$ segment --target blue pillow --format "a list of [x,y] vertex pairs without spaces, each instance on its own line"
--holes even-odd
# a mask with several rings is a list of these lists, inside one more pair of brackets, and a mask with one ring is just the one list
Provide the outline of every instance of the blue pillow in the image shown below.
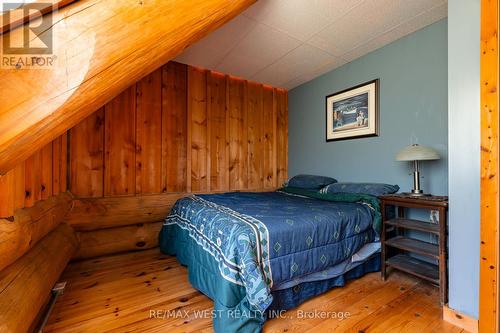
[[324,176],[310,175],[304,174],[300,174],[295,176],[290,179],[285,183],[285,187],[293,187],[307,189],[311,189],[318,190],[330,184],[338,182],[333,178]]
[[325,187],[321,191],[321,193],[357,193],[368,194],[372,195],[377,196],[396,193],[400,189],[398,185],[392,185],[380,183],[364,183],[343,182],[331,184]]

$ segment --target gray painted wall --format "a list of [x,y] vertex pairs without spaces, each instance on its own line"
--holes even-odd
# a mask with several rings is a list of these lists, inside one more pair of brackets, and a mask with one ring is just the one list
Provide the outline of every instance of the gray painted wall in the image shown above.
[[449,129],[449,198],[450,202],[449,219],[449,243],[450,307],[478,318],[479,263],[479,226],[480,210],[479,206],[480,190],[480,56],[480,0],[449,0],[448,5],[449,22],[448,41],[449,55],[448,59]]
[[[403,162],[394,162],[394,156],[401,147],[413,143],[432,146],[440,152],[442,160],[423,164],[423,190],[437,194],[450,194],[449,231],[449,307],[478,318],[479,248],[479,38],[480,0],[449,0],[449,21],[442,20],[290,91],[289,96],[289,174],[310,173],[334,176],[341,181],[374,181],[399,184],[403,190],[411,189],[411,166]],[[325,119],[324,100],[326,95],[375,78],[380,78],[381,135],[377,137],[325,143],[324,123]]]
[[[393,159],[397,151],[407,145],[414,143],[431,146],[438,150],[442,159],[425,163],[422,167],[422,186],[425,191],[437,194],[448,194],[447,137],[447,20],[442,20],[434,24],[412,34],[296,88],[289,92],[289,176],[301,173],[310,173],[333,176],[341,181],[370,181],[397,184],[406,192],[412,187],[411,166],[408,162],[398,162]],[[380,78],[380,136],[376,137],[330,142],[325,142],[325,96],[376,78]]]

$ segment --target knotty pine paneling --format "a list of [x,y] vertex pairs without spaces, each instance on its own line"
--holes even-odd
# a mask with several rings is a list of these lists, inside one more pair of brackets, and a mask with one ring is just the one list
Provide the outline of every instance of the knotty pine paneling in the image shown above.
[[60,193],[61,176],[60,172],[61,168],[61,137],[55,139],[52,143],[52,184],[53,182],[52,194],[55,196]]
[[136,135],[136,193],[157,193],[161,192],[162,181],[161,180],[162,138],[162,71],[156,71],[137,82],[137,112]]
[[32,207],[37,201],[44,200],[65,191],[67,174],[66,173],[67,167],[61,167],[61,165],[66,164],[67,159],[65,155],[67,150],[62,148],[63,143],[67,145],[66,134],[64,134],[34,153],[25,161],[19,164],[0,178],[0,219],[12,219],[15,210],[19,209]]
[[[25,161],[14,168],[13,172],[11,177],[14,179],[13,187],[14,186],[12,197],[13,195],[14,210],[17,209],[24,208],[25,202],[26,193],[25,180]],[[55,182],[54,184],[54,189],[58,186]]]
[[219,73],[209,72],[207,75],[207,99],[208,131],[210,159],[210,187],[211,191],[223,191],[229,189],[229,153],[228,130],[229,123],[228,120],[228,114],[226,111],[226,87],[227,81],[225,75]]
[[78,194],[83,197],[101,197],[104,192],[103,176],[104,170],[104,109],[100,109],[88,117],[83,121],[69,131],[70,139],[70,167],[71,171],[70,176],[70,191]]
[[288,104],[288,100],[287,91],[280,89],[276,89],[277,117],[276,141],[277,143],[276,149],[277,155],[276,159],[277,163],[277,187],[282,186],[287,179],[288,175]]
[[51,170],[52,174],[52,181],[51,196],[56,196],[60,193],[68,191],[67,184],[68,176],[68,134],[67,132],[54,140],[51,145],[52,147],[52,152],[51,156],[52,158],[52,166]]
[[207,160],[208,156],[208,131],[207,127],[208,123],[207,114],[206,91],[207,91],[206,71],[193,67],[188,67],[188,126],[188,159],[187,163],[188,167],[191,171],[187,183],[187,188],[194,192],[200,192],[209,191],[208,172],[207,168],[208,164]]
[[131,195],[135,194],[136,186],[136,94],[136,85],[134,84],[112,100],[112,101],[105,105],[105,126],[104,145],[105,149],[104,160],[104,196],[123,195]]
[[129,88],[114,99],[103,108],[70,130],[70,190],[78,198],[144,195],[166,193],[213,192],[236,190],[271,190],[281,185],[287,178],[288,121],[287,91],[218,73],[173,62],[169,62]]
[[263,189],[263,151],[262,147],[263,119],[263,86],[260,84],[252,82],[248,82],[247,115],[247,125],[248,151],[247,157],[248,175],[248,189]]
[[11,171],[6,174],[0,177],[0,216],[4,217],[8,217],[13,215],[15,208],[15,188],[14,173],[15,172]]
[[25,207],[32,207],[36,201],[41,200],[41,152],[37,151],[25,161],[25,189],[26,193],[25,200]]
[[53,195],[52,186],[53,178],[52,180],[53,173],[53,169],[52,144],[48,144],[41,149],[41,184],[40,189],[41,187],[41,199],[45,200]]
[[229,190],[245,190],[248,186],[248,147],[247,136],[248,132],[247,115],[247,88],[246,81],[237,79],[231,79],[228,83],[228,99],[229,127],[229,140],[230,162],[229,167],[230,183]]
[[187,77],[187,66],[176,62],[170,62],[161,68],[162,76],[162,159],[161,163],[162,181],[162,192],[185,192],[187,184]]
[[67,132],[62,135],[58,138],[61,140],[60,168],[59,172],[60,172],[59,180],[60,184],[60,192],[66,192],[68,189],[69,170],[68,168],[69,164],[68,157],[68,145],[69,143],[68,138],[68,134]]
[[276,139],[277,119],[275,96],[275,89],[268,86],[264,86],[263,93],[263,98],[262,131],[262,151],[263,185],[265,189],[271,189],[277,187]]

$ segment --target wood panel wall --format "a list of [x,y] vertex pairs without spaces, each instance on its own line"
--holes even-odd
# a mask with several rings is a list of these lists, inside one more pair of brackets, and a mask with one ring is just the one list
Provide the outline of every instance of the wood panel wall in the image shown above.
[[169,62],[128,88],[115,98],[69,131],[69,189],[75,197],[72,209],[64,220],[76,229],[81,243],[76,258],[85,258],[125,251],[145,249],[157,245],[157,235],[162,221],[167,215],[175,201],[188,193],[204,193],[230,191],[266,191],[280,187],[287,177],[288,121],[287,91],[214,72],[173,62]]
[[138,196],[146,194],[203,192],[241,190],[271,190],[281,185],[287,179],[287,91],[225,75],[173,62],[169,62],[127,89],[110,102],[69,131],[70,180],[69,189],[77,198],[91,198],[125,196]]
[[500,249],[499,233],[500,223],[500,194],[499,189],[500,183],[499,174],[500,170],[499,153],[500,149],[499,132],[500,113],[499,108],[499,92],[500,60],[498,31],[500,27],[500,0],[481,0],[481,51],[480,55],[481,67],[480,89],[481,99],[481,194],[480,265],[479,332],[499,332],[500,328],[499,293],[498,283],[499,279]]
[[67,158],[67,133],[64,134],[34,153],[25,161],[21,163],[4,175],[0,177],[0,219],[13,220],[14,213],[17,209],[33,207],[36,202],[48,199],[59,194],[67,190],[67,177],[68,173]]

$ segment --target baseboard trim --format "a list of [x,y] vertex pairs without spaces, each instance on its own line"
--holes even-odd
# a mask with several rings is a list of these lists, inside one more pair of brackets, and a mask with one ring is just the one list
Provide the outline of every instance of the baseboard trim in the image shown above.
[[446,304],[443,308],[443,320],[454,325],[463,329],[471,333],[478,333],[478,320],[470,316],[461,313],[457,311],[452,309]]

